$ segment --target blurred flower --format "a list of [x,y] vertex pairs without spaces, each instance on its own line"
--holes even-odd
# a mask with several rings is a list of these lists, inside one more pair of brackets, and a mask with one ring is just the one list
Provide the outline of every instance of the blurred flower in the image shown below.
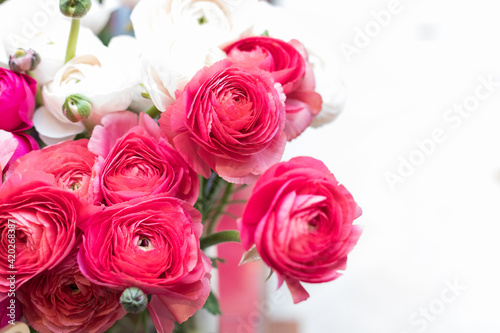
[[174,321],[181,322],[185,321],[204,305],[210,291],[210,261],[200,249],[199,237],[202,233],[201,214],[184,201],[160,194],[114,205],[95,214],[82,225],[85,235],[78,257],[78,262],[83,273],[91,281],[106,287],[122,291],[130,287],[140,288],[144,293],[153,295],[148,307],[152,319],[159,332],[173,332]]
[[188,39],[194,44],[203,44],[207,46],[221,46],[226,43],[239,39],[252,25],[257,12],[257,0],[218,0],[212,1],[196,0],[190,1],[168,0],[142,0],[135,7],[131,15],[131,19],[136,37],[142,42],[153,41],[156,45],[160,36],[163,43],[170,43]]
[[286,136],[284,132],[285,123],[284,96],[281,85],[275,82],[269,73],[258,69],[244,69],[232,66],[231,62],[225,60],[199,71],[178,96],[177,101],[163,113],[159,121],[160,126],[174,146],[193,169],[207,179],[212,169],[225,180],[235,183],[251,183],[269,167],[280,160],[286,143]]
[[319,283],[333,280],[341,275],[338,271],[346,268],[347,255],[352,250],[361,234],[361,228],[352,222],[361,215],[361,211],[350,194],[336,179],[321,161],[308,157],[297,157],[289,161],[276,164],[260,177],[256,184],[239,223],[243,248],[249,251],[255,243],[258,252],[265,263],[277,273],[280,285],[286,282],[296,304],[310,297],[300,282]]
[[92,0],[92,5],[88,13],[81,21],[82,25],[91,29],[93,33],[97,35],[101,32],[108,22],[110,18],[112,13],[119,8],[120,4],[120,0]]
[[187,164],[178,153],[161,134],[157,123],[145,113],[141,113],[139,117],[131,112],[120,112],[104,116],[103,121],[103,126],[97,126],[94,130],[89,146],[90,150],[100,156],[95,167],[97,174],[93,185],[96,196],[95,201],[110,205],[153,194],[164,194],[184,200],[193,205],[198,197],[199,187],[198,176]]
[[27,75],[14,72],[6,69],[0,68],[0,120],[1,118],[0,129],[8,131],[20,131],[28,129],[32,126],[32,119],[35,106],[36,85],[36,81]]
[[81,273],[76,260],[77,251],[74,251],[57,266],[50,270],[46,270],[23,285],[18,292],[18,296],[24,308],[24,314],[30,325],[36,330],[41,333],[59,332],[63,333],[78,332],[104,332],[126,314],[119,302],[120,293],[102,286],[91,283]]

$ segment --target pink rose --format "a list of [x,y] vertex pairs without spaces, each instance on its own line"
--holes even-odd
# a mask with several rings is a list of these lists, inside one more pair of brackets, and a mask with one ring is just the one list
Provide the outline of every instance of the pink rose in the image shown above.
[[153,321],[159,332],[173,332],[174,321],[181,322],[185,321],[204,305],[210,291],[210,261],[200,249],[199,237],[202,233],[201,214],[184,201],[164,195],[156,195],[113,205],[94,215],[83,224],[84,235],[78,258],[78,262],[83,273],[90,281],[114,289],[123,290],[129,287],[138,287],[146,293],[154,295],[148,307]]
[[245,69],[232,66],[231,62],[225,60],[199,71],[181,92],[177,92],[177,101],[163,113],[159,122],[171,142],[193,169],[207,179],[212,169],[225,180],[234,183],[251,183],[270,166],[280,161],[286,142],[286,136],[283,131],[285,123],[284,98],[280,84],[275,84],[270,74],[258,69]]
[[44,270],[53,268],[65,258],[75,243],[75,233],[76,227],[86,210],[83,204],[70,192],[53,185],[53,177],[46,173],[33,173],[21,176],[17,174],[12,175],[0,189],[0,254],[4,259],[0,264],[0,301],[6,298],[10,287],[8,278],[13,274],[15,274],[15,287],[18,288],[31,278]]
[[76,260],[77,251],[74,251],[53,269],[44,271],[24,284],[17,293],[19,299],[22,303],[26,318],[31,326],[39,332],[43,333],[60,332],[86,332],[91,333],[104,332],[126,314],[119,301],[120,297],[120,292],[92,283],[82,275]]
[[191,169],[179,154],[162,135],[156,122],[146,114],[141,113],[139,118],[132,112],[117,112],[103,117],[103,126],[96,126],[88,147],[100,157],[95,167],[98,174],[94,184],[97,201],[110,205],[153,194],[163,193],[186,201],[193,205],[197,199],[199,190],[199,182],[197,174]]
[[32,119],[35,107],[36,85],[36,81],[27,75],[14,72],[0,67],[0,119],[3,119],[0,123],[0,129],[8,131],[20,131],[28,129],[32,126]]
[[17,160],[11,169],[8,174],[16,173],[25,174],[37,171],[42,171],[54,175],[55,184],[62,188],[72,190],[79,196],[83,198],[88,198],[89,194],[89,185],[96,156],[87,149],[88,140],[82,139],[75,141],[69,141],[46,147],[42,150],[34,151]]
[[311,123],[313,118],[321,111],[322,103],[322,98],[315,90],[315,82],[312,67],[308,60],[308,55],[303,45],[298,40],[292,40],[288,43],[278,39],[260,36],[241,39],[225,48],[228,55],[229,60],[241,66],[248,67],[256,67],[271,73],[274,80],[282,84],[286,98],[285,104],[287,121],[285,129],[288,140],[292,140],[304,131]]
[[361,228],[352,223],[362,213],[350,193],[340,184],[321,161],[308,157],[299,157],[274,165],[257,182],[239,223],[243,247],[248,250],[254,244],[263,261],[277,273],[280,285],[285,281],[289,288],[296,304],[306,299],[310,296],[299,282],[318,283],[334,280],[341,275],[338,271],[346,268],[347,255],[354,247],[361,233]]

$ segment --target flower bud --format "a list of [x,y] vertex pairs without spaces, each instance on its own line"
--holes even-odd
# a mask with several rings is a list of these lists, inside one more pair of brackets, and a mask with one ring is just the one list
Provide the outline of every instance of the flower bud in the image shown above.
[[35,51],[31,49],[27,51],[21,48],[19,48],[14,54],[10,56],[9,61],[9,66],[12,71],[20,72],[24,72],[36,69],[39,64],[41,60],[39,54]]
[[86,97],[82,95],[78,94],[72,94],[66,98],[64,103],[62,107],[64,115],[72,122],[77,122],[90,117],[92,109],[92,102]]
[[60,0],[60,10],[62,14],[68,17],[79,19],[85,16],[91,7],[91,0]]
[[126,312],[130,313],[139,313],[145,310],[148,302],[148,298],[146,294],[140,289],[136,287],[130,287],[125,289],[121,295],[120,299],[120,303]]

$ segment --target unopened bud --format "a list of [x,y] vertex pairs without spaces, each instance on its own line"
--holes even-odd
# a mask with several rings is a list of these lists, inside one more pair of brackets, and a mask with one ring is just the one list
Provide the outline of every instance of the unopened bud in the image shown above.
[[147,306],[148,302],[148,298],[146,294],[140,289],[136,287],[130,287],[125,289],[121,295],[120,299],[120,303],[126,312],[130,313],[139,313],[145,310]]
[[72,122],[77,122],[90,117],[92,109],[92,102],[86,97],[82,95],[78,94],[74,94],[67,97],[62,107],[64,115]]
[[85,16],[90,9],[92,4],[91,0],[60,0],[60,10],[62,14],[68,17],[79,19]]
[[9,61],[9,66],[12,71],[20,72],[24,72],[34,70],[39,64],[41,60],[39,54],[35,51],[31,49],[27,51],[23,49],[19,48],[14,54],[10,56]]

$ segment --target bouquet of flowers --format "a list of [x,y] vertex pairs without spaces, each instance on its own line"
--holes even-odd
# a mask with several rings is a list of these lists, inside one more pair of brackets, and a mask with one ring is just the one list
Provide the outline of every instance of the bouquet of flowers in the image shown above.
[[[309,297],[301,283],[320,283],[335,280],[346,267],[347,256],[359,238],[362,229],[352,223],[362,213],[352,197],[321,161],[307,156],[281,162],[285,146],[310,126],[318,126],[333,120],[341,108],[334,84],[319,53],[304,43],[286,36],[294,25],[276,25],[276,17],[287,17],[282,10],[256,0],[153,0],[123,1],[133,8],[130,17],[134,36],[115,36],[106,45],[96,36],[119,3],[87,0],[9,0],[0,2],[0,157],[1,177],[0,198],[0,299],[1,327],[26,323],[38,332],[105,332],[127,316],[139,323],[151,320],[158,332],[183,332],[184,323],[203,307],[217,313],[217,298],[211,291],[211,272],[217,260],[204,254],[206,248],[225,242],[240,242],[246,251],[241,263],[260,259],[277,275],[280,285],[286,283],[296,304]],[[242,216],[237,217],[238,230],[216,231],[216,225],[234,193],[250,185],[253,189]]]

